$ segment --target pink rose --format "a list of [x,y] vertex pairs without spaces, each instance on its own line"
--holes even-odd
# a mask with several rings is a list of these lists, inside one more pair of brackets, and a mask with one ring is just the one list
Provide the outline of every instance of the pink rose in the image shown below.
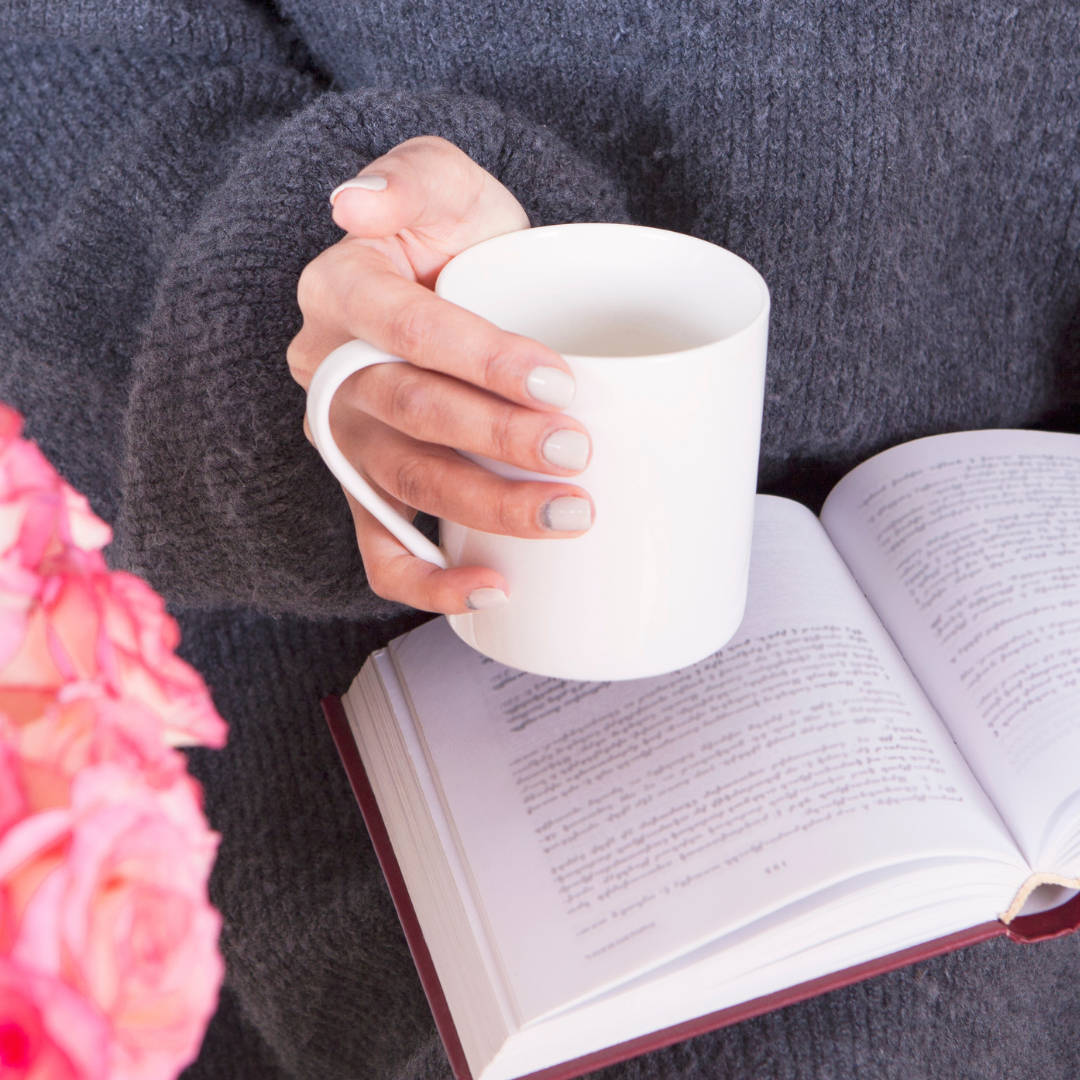
[[109,572],[99,550],[112,538],[110,528],[90,511],[87,501],[63,481],[35,446],[20,437],[21,421],[18,414],[0,402],[0,708],[17,720],[41,713],[45,700],[67,682],[99,680],[114,696],[134,698],[160,717],[170,744],[223,746],[227,731],[199,674],[174,654],[180,631],[158,595],[133,575]]
[[0,672],[0,709],[26,717],[27,707],[11,700],[11,694],[31,695],[37,705],[70,682],[97,681],[115,696],[135,700],[159,716],[170,745],[224,746],[228,728],[217,713],[201,675],[174,653],[180,637],[176,621],[166,613],[163,600],[139,579],[123,572],[109,572],[100,553],[69,549],[44,559],[38,571],[38,588],[25,618],[21,643]]
[[21,418],[0,403],[0,1080],[170,1080],[195,1057],[215,1003],[224,968],[216,947],[221,918],[208,904],[206,888],[218,841],[201,814],[201,788],[187,774],[185,760],[169,744],[224,745],[226,729],[199,674],[174,654],[180,634],[159,596],[130,574],[110,573],[100,551],[112,537],[109,529],[21,434]]
[[0,1077],[4,1080],[104,1080],[107,1065],[108,1025],[98,1011],[82,997],[56,978],[22,968],[0,956]]
[[223,968],[216,946],[221,919],[207,902],[206,887],[218,840],[201,815],[198,785],[184,773],[166,788],[154,788],[137,772],[111,763],[81,768],[71,784],[71,808],[48,810],[23,819],[0,838],[0,875],[6,905],[18,920],[9,955],[19,965],[65,981],[95,1005],[109,1023],[108,1072],[109,1080],[170,1080],[197,1055],[204,1029],[215,1009]]
[[161,719],[137,702],[112,698],[94,683],[74,683],[62,687],[55,699],[50,699],[36,717],[19,722],[0,711],[0,834],[12,818],[4,810],[16,800],[4,798],[4,753],[11,755],[21,797],[29,813],[70,804],[70,783],[81,767],[112,761],[132,769],[140,769],[151,786],[163,789],[171,785],[187,769],[184,758],[165,744]]

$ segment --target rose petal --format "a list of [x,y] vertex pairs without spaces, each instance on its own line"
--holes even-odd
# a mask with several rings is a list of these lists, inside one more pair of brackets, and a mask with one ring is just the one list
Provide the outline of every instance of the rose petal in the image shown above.
[[163,792],[150,787],[138,772],[110,763],[80,769],[72,785],[71,838],[64,860],[41,882],[26,905],[11,955],[26,966],[63,971],[68,982],[83,991],[110,1020],[110,1080],[169,1080],[196,1056],[205,1027],[216,1006],[223,967],[216,945],[221,919],[206,901],[206,885],[218,837],[208,829],[198,806],[197,785],[185,775]]
[[90,508],[88,500],[65,482],[61,482],[61,491],[67,514],[67,524],[70,540],[76,546],[87,551],[96,551],[108,545],[112,539],[112,530],[109,525],[95,515]]
[[53,809],[30,816],[9,829],[0,840],[0,880],[8,877],[37,855],[53,846],[71,827],[72,815],[68,809]]
[[4,402],[0,402],[0,451],[4,448],[5,444],[18,438],[21,434],[23,423],[22,418],[18,412]]

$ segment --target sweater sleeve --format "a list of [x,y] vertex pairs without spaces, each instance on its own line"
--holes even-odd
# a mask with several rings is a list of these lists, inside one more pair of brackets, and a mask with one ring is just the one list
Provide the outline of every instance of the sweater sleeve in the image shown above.
[[174,245],[162,269],[144,334],[132,362],[131,386],[125,414],[114,562],[142,575],[173,602],[186,606],[237,605],[314,616],[381,617],[402,609],[376,597],[366,583],[346,502],[340,488],[302,434],[304,395],[288,374],[284,350],[302,322],[295,298],[297,278],[308,261],[343,235],[331,220],[326,196],[334,186],[403,139],[428,133],[448,138],[499,179],[521,200],[533,223],[624,219],[623,204],[616,186],[545,131],[478,99],[441,93],[415,94],[364,90],[346,94],[327,92],[242,149],[221,185],[208,196]]

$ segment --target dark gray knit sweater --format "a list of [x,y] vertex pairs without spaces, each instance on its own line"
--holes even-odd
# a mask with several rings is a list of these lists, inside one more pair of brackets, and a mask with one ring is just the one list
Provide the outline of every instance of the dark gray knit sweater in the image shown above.
[[[191,754],[223,845],[211,887],[225,918],[226,992],[193,1078],[446,1078],[446,1067],[374,859],[317,709],[319,695],[344,688],[368,651],[424,617],[376,599],[366,587],[343,497],[301,434],[302,395],[288,377],[283,350],[300,325],[294,290],[301,267],[337,237],[325,200],[331,187],[404,138],[430,132],[452,139],[515,192],[535,222],[626,219],[692,232],[736,250],[763,271],[774,300],[761,484],[816,505],[833,479],[874,450],[920,434],[976,426],[1072,423],[1080,400],[1080,12],[1067,5],[827,0],[456,0],[191,0],[0,0],[0,395],[26,413],[29,432],[117,530],[111,560],[146,575],[181,615],[187,656],[204,672],[233,731],[227,750]],[[1072,1078],[1080,1074],[1080,945],[1072,939],[1026,948],[996,942],[866,983],[611,1070],[610,1076],[746,1080],[882,1078]]]

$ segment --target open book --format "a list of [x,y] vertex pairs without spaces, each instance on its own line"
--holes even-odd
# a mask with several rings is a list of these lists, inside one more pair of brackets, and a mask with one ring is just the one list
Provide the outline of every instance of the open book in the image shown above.
[[[852,471],[832,492],[819,520],[797,502],[763,496],[758,499],[747,611],[736,637],[714,657],[670,675],[630,682],[574,683],[523,674],[473,653],[438,619],[373,654],[343,700],[349,725],[336,733],[359,794],[369,781],[367,814],[418,960],[423,958],[459,1075],[502,1080],[533,1073],[564,1077],[702,1028],[713,1026],[879,970],[1024,925],[1056,934],[1080,922],[1080,779],[1080,436],[990,430],[924,439],[889,450]],[[359,779],[350,732],[364,764]]]

